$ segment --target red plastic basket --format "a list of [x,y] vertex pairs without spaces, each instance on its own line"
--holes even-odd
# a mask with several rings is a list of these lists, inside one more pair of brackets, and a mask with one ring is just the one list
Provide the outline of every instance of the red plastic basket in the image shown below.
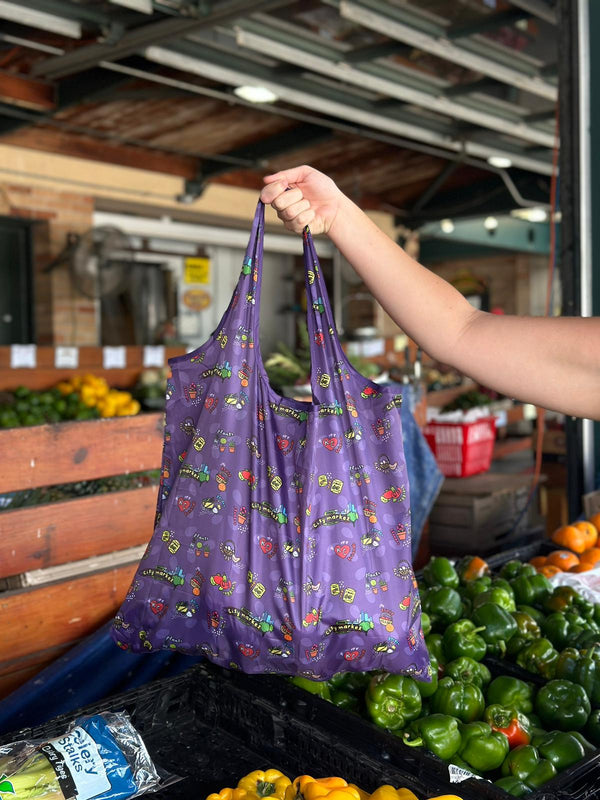
[[464,477],[487,471],[491,465],[495,436],[496,422],[494,417],[484,417],[473,422],[467,423],[449,423],[437,421],[432,421],[425,426],[423,432],[432,451],[442,474],[449,477]]

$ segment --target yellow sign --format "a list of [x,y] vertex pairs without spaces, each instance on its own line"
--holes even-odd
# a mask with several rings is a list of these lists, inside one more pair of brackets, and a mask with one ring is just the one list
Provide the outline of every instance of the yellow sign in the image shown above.
[[188,308],[195,311],[201,311],[209,307],[212,301],[211,295],[206,291],[199,289],[187,289],[182,296],[182,303]]
[[192,257],[185,259],[185,263],[184,282],[188,284],[210,284],[210,259],[205,257]]

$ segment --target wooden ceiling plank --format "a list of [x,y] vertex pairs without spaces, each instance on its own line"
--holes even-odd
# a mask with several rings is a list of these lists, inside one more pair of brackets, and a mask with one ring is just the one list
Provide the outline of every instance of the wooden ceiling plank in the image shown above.
[[56,106],[55,89],[51,83],[23,75],[11,73],[1,70],[0,75],[0,100],[6,103],[41,111],[53,111]]

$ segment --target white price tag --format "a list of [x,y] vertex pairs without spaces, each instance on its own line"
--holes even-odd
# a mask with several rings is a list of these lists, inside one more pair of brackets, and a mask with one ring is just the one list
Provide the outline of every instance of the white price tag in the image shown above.
[[55,347],[55,368],[77,369],[79,365],[79,359],[78,361],[79,352],[77,347]]
[[37,365],[37,354],[36,345],[32,344],[22,345],[24,344],[11,344],[10,359],[10,364],[11,368],[35,368]]
[[103,369],[122,369],[126,367],[126,348],[123,346],[105,346],[103,349]]
[[143,368],[159,367],[163,367],[165,363],[165,350],[164,346],[150,346],[146,345],[143,350]]
[[458,783],[462,782],[471,778],[477,778],[481,777],[465,769],[453,764],[448,764],[448,770],[450,783]]

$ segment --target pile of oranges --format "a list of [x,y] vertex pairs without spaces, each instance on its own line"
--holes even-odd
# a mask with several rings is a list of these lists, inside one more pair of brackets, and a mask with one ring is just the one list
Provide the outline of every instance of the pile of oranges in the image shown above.
[[539,573],[549,577],[561,572],[581,573],[591,570],[600,560],[600,543],[599,539],[600,523],[600,512],[591,516],[589,520],[575,522],[559,527],[551,536],[552,541],[561,548],[553,551],[547,556],[537,556],[531,559],[530,563],[534,565]]

